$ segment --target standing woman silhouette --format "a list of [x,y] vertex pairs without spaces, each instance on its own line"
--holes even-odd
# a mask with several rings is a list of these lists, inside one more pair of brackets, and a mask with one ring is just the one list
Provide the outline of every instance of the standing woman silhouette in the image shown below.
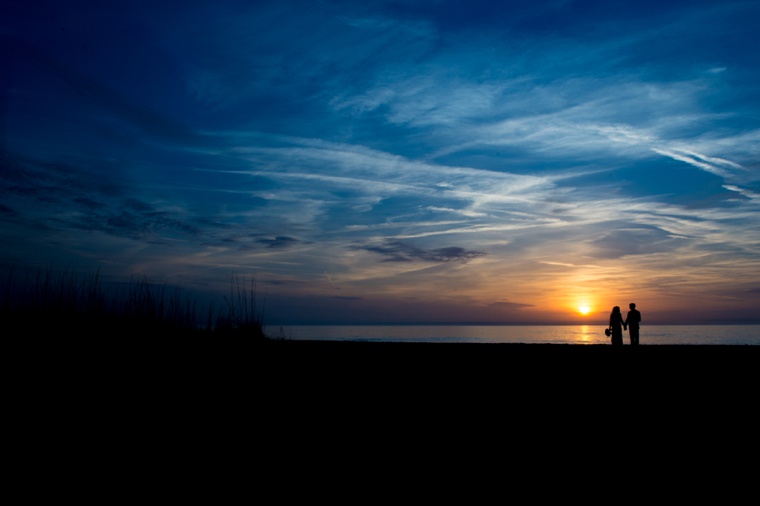
[[612,345],[619,346],[623,346],[623,333],[624,321],[619,306],[614,306],[610,315],[609,327],[611,330],[611,341]]

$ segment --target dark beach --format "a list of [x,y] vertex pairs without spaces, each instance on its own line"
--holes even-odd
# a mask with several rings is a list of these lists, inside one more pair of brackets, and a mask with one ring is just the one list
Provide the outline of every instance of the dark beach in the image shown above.
[[311,340],[267,339],[255,344],[263,353],[300,355],[305,354],[313,354],[327,357],[338,354],[393,356],[416,355],[453,356],[479,358],[497,356],[501,358],[518,357],[550,357],[554,356],[575,357],[634,357],[663,358],[675,356],[697,358],[724,359],[750,357],[758,358],[760,354],[760,346],[744,345],[647,345],[614,347],[610,345],[499,343],[439,343],[423,342],[324,340]]
[[[146,427],[161,420],[172,420],[171,431],[194,424],[199,435],[212,426],[215,435],[224,435],[229,430],[252,434],[255,441],[277,435],[281,441],[321,442],[325,433],[317,428],[348,431],[358,437],[404,433],[405,439],[430,428],[416,425],[422,422],[446,429],[466,441],[480,426],[486,435],[514,426],[530,433],[536,423],[561,435],[568,422],[582,424],[589,434],[603,435],[612,426],[622,428],[635,417],[639,425],[682,434],[684,425],[672,426],[667,418],[702,422],[705,416],[749,420],[753,411],[760,346],[680,346],[642,345],[638,347],[598,345],[420,343],[199,338],[170,339],[147,335],[138,338],[26,340],[13,358],[11,390],[30,411],[42,406],[52,414],[66,413],[96,419],[105,416]],[[510,433],[509,438],[521,438],[521,433]]]
[[666,374],[680,370],[700,374],[721,369],[726,374],[742,374],[760,365],[760,346],[744,345],[647,345],[614,347],[609,345],[537,344],[494,343],[490,344],[472,343],[378,342],[356,341],[306,341],[273,339],[256,343],[256,353],[268,366],[289,368],[297,365],[302,370],[322,369],[326,372],[346,370],[358,375],[371,374],[379,369],[394,369],[399,373],[414,373],[425,371],[441,374],[468,371],[476,375],[507,374],[511,371],[542,370],[551,372],[572,371],[577,374],[595,370],[618,374],[630,371]]

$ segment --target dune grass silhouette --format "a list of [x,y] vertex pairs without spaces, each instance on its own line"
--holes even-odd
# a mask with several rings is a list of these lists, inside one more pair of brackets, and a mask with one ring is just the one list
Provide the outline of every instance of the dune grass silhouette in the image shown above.
[[258,306],[255,278],[245,279],[238,276],[231,276],[229,294],[222,297],[220,303],[199,304],[196,298],[187,295],[181,288],[153,283],[146,277],[133,278],[123,283],[105,283],[99,269],[94,274],[82,274],[69,269],[59,270],[51,268],[21,274],[11,269],[6,275],[0,295],[0,318],[17,333],[44,334],[48,336],[69,335],[93,337],[123,335],[202,336],[219,336],[264,339],[263,312]]

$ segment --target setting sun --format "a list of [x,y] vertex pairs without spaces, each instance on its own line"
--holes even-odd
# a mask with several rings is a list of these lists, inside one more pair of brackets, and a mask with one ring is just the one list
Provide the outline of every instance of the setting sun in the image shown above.
[[585,315],[589,313],[590,312],[590,308],[589,307],[584,305],[585,306],[580,306],[578,309],[581,314]]

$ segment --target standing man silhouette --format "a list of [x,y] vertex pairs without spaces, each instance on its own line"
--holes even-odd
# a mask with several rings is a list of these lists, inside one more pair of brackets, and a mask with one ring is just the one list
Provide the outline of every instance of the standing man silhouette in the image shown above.
[[641,320],[641,315],[639,311],[635,309],[636,305],[635,303],[630,303],[629,306],[630,310],[627,315],[626,319],[624,323],[624,327],[627,326],[629,331],[630,345],[639,345],[639,324]]

